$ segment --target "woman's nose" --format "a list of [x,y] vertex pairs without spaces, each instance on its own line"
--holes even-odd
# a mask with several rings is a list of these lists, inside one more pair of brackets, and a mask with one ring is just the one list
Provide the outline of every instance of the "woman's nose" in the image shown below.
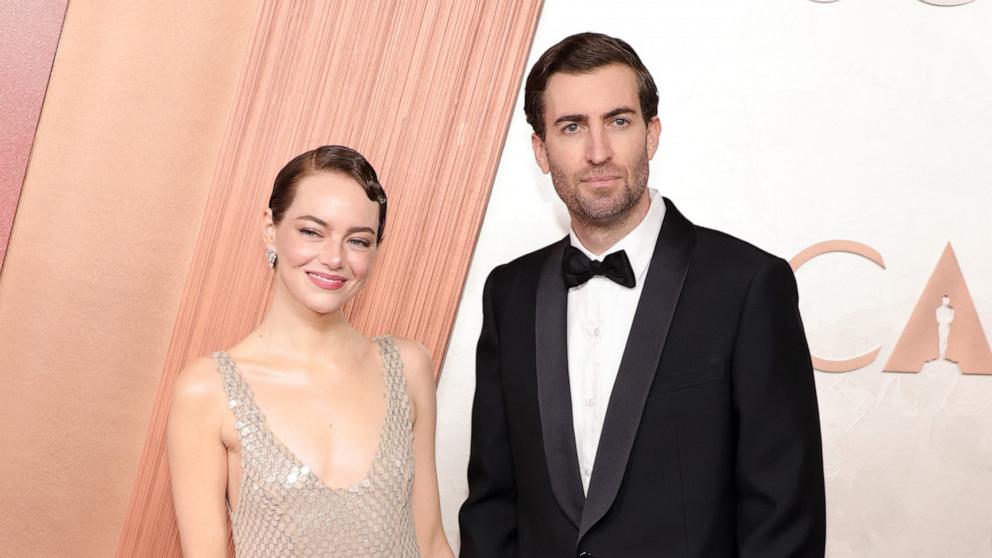
[[337,269],[341,267],[342,263],[342,250],[338,243],[332,242],[328,242],[326,246],[321,251],[319,255],[319,261],[331,269]]

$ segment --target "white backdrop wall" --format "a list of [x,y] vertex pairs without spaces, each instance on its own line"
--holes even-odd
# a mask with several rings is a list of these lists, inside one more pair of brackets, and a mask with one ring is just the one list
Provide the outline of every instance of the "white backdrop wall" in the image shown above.
[[[651,182],[694,222],[734,234],[787,259],[818,241],[849,238],[870,245],[885,257],[885,270],[855,256],[836,254],[815,259],[798,271],[802,313],[813,353],[826,358],[848,358],[880,345],[879,359],[864,368],[841,374],[816,372],[824,442],[828,513],[828,555],[832,557],[915,556],[967,557],[992,555],[992,376],[962,375],[952,369],[934,369],[918,375],[881,372],[947,242],[953,245],[987,336],[992,333],[992,48],[992,0],[978,0],[958,7],[939,7],[915,0],[842,0],[831,3],[791,0],[679,2],[673,1],[585,2],[550,0],[545,4],[527,67],[547,48],[570,33],[592,30],[618,36],[632,44],[652,72],[660,88],[661,147],[651,166]],[[486,274],[495,266],[558,239],[567,232],[567,214],[533,160],[520,93],[439,385],[438,462],[444,519],[452,542],[457,545],[457,510],[467,493],[465,476],[474,385],[474,348],[481,321],[481,291]]]

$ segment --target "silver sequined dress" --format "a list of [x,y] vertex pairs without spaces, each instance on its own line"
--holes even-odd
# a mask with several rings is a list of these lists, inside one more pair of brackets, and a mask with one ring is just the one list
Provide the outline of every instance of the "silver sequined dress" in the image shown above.
[[390,338],[376,338],[385,364],[386,416],[376,456],[367,478],[351,487],[330,488],[323,485],[311,471],[276,438],[267,426],[264,415],[255,403],[251,390],[241,377],[233,360],[223,351],[214,354],[241,441],[242,478],[238,508],[230,512],[237,558],[326,557],[358,558],[369,557],[418,557],[411,503],[414,468],[410,411],[402,365],[398,351]]

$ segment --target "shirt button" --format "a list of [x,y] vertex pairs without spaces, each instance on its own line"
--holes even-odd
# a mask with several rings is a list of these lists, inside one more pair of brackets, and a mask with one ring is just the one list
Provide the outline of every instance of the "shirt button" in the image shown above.
[[600,331],[598,327],[596,327],[595,329],[594,327],[593,334],[596,338],[597,337],[600,335]]
[[591,407],[595,405],[596,401],[594,397],[590,397],[592,398],[586,398],[585,400],[585,404],[587,407]]

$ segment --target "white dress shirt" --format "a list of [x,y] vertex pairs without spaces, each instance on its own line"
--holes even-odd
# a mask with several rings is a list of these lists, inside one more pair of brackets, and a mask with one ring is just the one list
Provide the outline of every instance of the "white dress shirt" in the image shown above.
[[656,190],[649,189],[650,207],[645,217],[632,231],[601,255],[595,255],[583,245],[573,230],[569,231],[571,244],[593,260],[602,260],[608,254],[622,250],[626,252],[636,279],[636,287],[626,288],[602,276],[595,276],[582,285],[571,288],[567,296],[567,334],[569,378],[575,439],[583,489],[587,493],[606,412],[644,282],[665,215],[665,202]]

